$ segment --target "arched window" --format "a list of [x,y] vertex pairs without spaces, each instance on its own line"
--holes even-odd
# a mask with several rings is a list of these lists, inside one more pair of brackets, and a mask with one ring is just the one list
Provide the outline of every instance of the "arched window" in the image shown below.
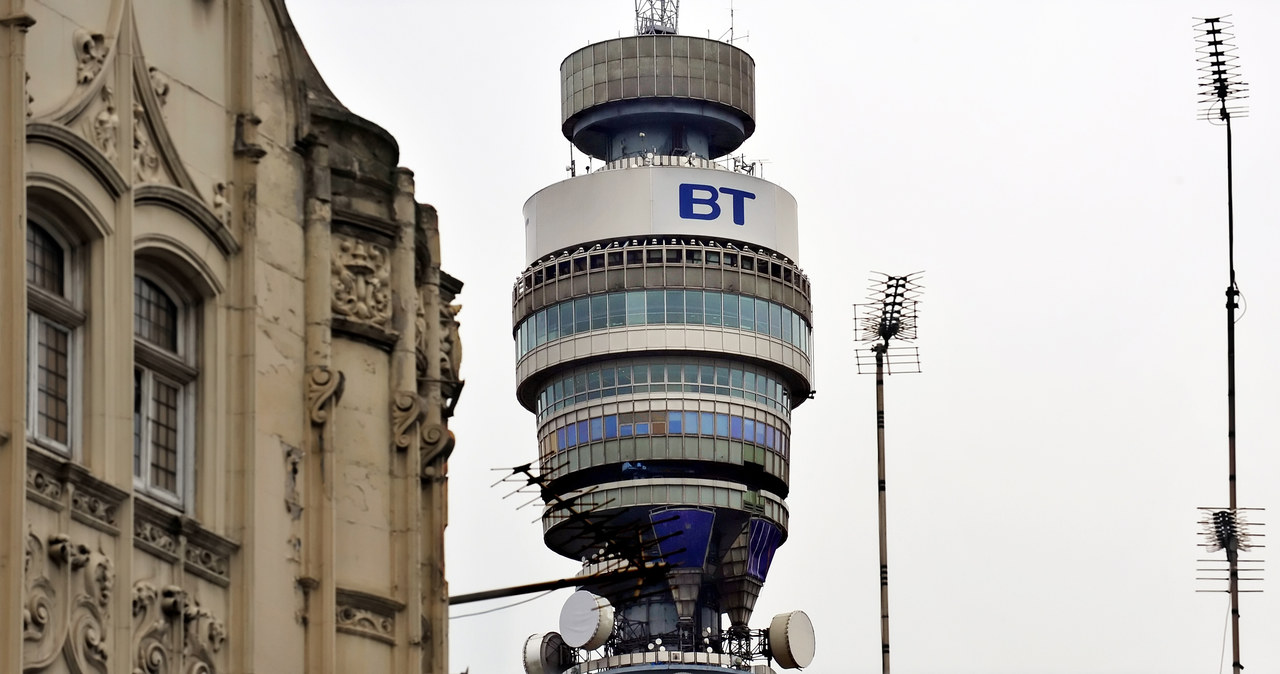
[[187,471],[191,463],[194,433],[194,383],[198,374],[195,366],[191,308],[180,302],[159,283],[147,276],[137,275],[134,279],[134,332],[135,338],[133,474],[138,490],[181,509],[187,496]]
[[85,315],[77,308],[78,294],[74,292],[76,275],[71,247],[48,229],[33,221],[28,221],[26,240],[26,273],[28,301],[27,376],[27,431],[29,439],[40,446],[69,456],[73,454],[79,422],[78,393],[80,386],[79,332],[85,322]]

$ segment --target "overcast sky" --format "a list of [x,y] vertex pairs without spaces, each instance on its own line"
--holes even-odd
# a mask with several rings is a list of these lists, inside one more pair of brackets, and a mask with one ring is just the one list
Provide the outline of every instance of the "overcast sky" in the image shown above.
[[[1193,17],[1233,13],[1252,115],[1236,124],[1236,267],[1248,311],[1237,326],[1240,505],[1267,508],[1274,525],[1280,459],[1280,5],[1274,2],[835,2],[736,0],[736,36],[757,64],[757,132],[742,150],[799,201],[802,264],[811,278],[815,302],[817,396],[794,413],[790,539],[777,555],[755,613],[755,627],[786,610],[806,610],[818,631],[814,673],[879,672],[874,380],[855,375],[853,304],[862,300],[868,272],[927,271],[919,327],[924,373],[890,377],[887,394],[891,639],[895,672],[1216,672],[1222,652],[1227,596],[1196,593],[1197,506],[1226,505],[1225,353],[1226,219],[1223,129],[1196,120]],[[445,269],[462,280],[465,393],[451,425],[459,440],[450,468],[449,580],[454,594],[563,577],[577,566],[542,547],[536,509],[490,485],[504,468],[536,459],[534,417],[515,402],[509,290],[524,261],[521,207],[530,194],[567,176],[568,143],[559,132],[558,65],[574,48],[634,32],[633,3],[627,0],[557,0],[488,2],[291,0],[292,15],[322,74],[347,107],[388,129],[401,142],[401,163],[416,172],[418,198],[439,208]],[[556,628],[564,591],[513,608],[451,621],[451,669],[479,674],[519,673],[523,639]],[[1242,597],[1243,663],[1249,672],[1280,672],[1280,591]],[[730,26],[728,0],[684,0],[680,32],[720,38]],[[456,607],[456,615],[505,606],[510,599]]]

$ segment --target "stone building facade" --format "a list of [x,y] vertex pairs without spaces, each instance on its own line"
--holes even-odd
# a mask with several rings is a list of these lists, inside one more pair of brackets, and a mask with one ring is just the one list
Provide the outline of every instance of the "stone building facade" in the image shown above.
[[455,444],[447,423],[462,390],[456,296],[462,284],[442,271],[435,209],[416,200],[412,172],[397,166],[398,146],[388,132],[350,112],[328,91],[302,46],[281,0],[0,0],[0,476],[0,671],[61,673],[446,672],[447,600],[442,551],[446,512],[446,462]]

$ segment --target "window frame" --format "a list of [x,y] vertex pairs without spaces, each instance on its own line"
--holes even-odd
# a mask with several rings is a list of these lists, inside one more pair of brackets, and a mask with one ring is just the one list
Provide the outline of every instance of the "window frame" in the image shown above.
[[[72,242],[66,234],[43,219],[29,216],[25,222],[30,236],[30,228],[34,227],[52,240],[61,250],[62,294],[32,284],[23,270],[27,301],[25,336],[25,435],[29,443],[73,460],[80,460],[82,455],[83,335],[87,317],[83,309],[84,261],[81,247]],[[66,441],[62,442],[40,431],[40,327],[46,324],[66,334]]]
[[[197,365],[199,303],[171,290],[173,286],[146,268],[135,269],[134,278],[149,283],[174,305],[175,351],[154,343],[138,334],[136,324],[133,331],[135,386],[141,386],[141,393],[135,389],[134,433],[135,437],[132,477],[135,491],[180,511],[187,511],[193,502],[193,494],[197,415],[197,388],[200,372]],[[156,383],[176,388],[175,474],[173,491],[156,484],[152,477],[155,465],[153,428],[157,418]],[[136,289],[132,298],[136,317]],[[141,408],[142,416],[138,417],[140,401],[145,401]]]

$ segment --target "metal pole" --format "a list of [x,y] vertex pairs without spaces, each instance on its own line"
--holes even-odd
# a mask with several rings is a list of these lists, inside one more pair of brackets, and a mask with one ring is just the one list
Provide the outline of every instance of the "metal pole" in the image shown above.
[[[1236,419],[1235,386],[1235,317],[1239,292],[1236,283],[1234,269],[1234,239],[1232,141],[1230,117],[1223,102],[1222,117],[1226,123],[1227,145],[1227,161],[1229,284],[1226,291],[1227,331],[1227,343],[1229,479],[1229,508],[1234,518],[1237,512],[1236,465]],[[1239,610],[1239,590],[1238,549],[1236,544],[1231,544],[1226,547],[1229,566],[1229,592],[1230,596],[1233,658],[1233,673],[1239,674],[1243,669],[1240,659]]]
[[876,362],[877,445],[878,453],[878,506],[879,528],[880,592],[882,651],[882,674],[890,674],[889,620],[888,570],[887,561],[887,519],[884,400],[884,360],[887,346],[887,342],[873,347]]

